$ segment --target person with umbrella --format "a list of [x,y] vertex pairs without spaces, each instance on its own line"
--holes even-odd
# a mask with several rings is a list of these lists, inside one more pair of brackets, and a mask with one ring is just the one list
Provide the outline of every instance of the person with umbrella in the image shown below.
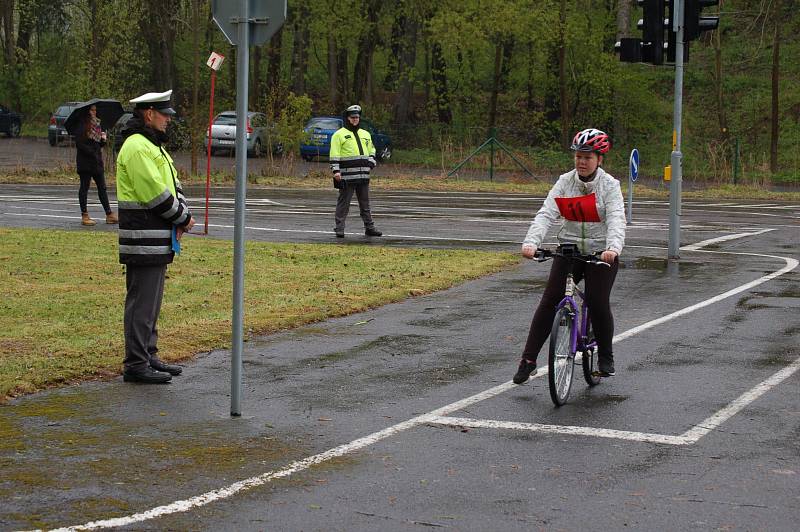
[[104,166],[102,152],[102,147],[106,144],[107,134],[102,127],[102,122],[98,115],[97,104],[91,101],[75,110],[65,123],[65,127],[75,133],[77,171],[80,179],[79,194],[79,203],[81,211],[81,223],[85,226],[93,226],[97,223],[90,217],[87,206],[88,192],[92,180],[94,180],[98,191],[98,195],[105,212],[107,224],[118,224],[118,216],[112,210],[109,202],[104,174]]

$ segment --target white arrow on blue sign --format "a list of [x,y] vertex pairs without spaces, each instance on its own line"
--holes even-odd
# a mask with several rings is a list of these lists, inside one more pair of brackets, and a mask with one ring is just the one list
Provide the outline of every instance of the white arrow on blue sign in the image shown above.
[[633,181],[637,180],[639,169],[639,154],[638,150],[634,148],[631,152],[629,162],[629,172],[630,180]]

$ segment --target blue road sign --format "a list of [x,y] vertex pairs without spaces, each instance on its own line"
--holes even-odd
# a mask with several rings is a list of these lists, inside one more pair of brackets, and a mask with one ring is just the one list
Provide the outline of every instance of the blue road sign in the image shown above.
[[631,152],[629,162],[629,172],[630,180],[633,181],[637,180],[639,169],[639,154],[638,150],[634,148]]

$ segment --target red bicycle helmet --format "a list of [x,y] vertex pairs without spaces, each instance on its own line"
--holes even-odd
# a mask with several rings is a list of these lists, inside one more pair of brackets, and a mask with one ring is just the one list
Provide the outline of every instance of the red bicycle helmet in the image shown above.
[[608,135],[604,132],[600,130],[592,128],[588,128],[577,133],[574,138],[570,149],[574,151],[591,152],[595,152],[601,155],[607,153],[611,147],[611,141]]

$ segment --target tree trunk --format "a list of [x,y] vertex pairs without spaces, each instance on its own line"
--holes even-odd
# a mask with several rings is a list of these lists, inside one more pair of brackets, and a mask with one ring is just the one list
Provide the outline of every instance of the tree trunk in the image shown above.
[[412,73],[416,62],[416,47],[418,27],[418,22],[414,17],[408,16],[404,18],[403,32],[404,36],[402,43],[400,56],[398,58],[399,88],[393,107],[393,114],[394,122],[397,126],[401,126],[409,122],[413,114],[413,97],[414,81]]
[[338,95],[338,82],[337,75],[338,71],[337,64],[337,48],[334,35],[331,31],[328,36],[328,53],[327,57],[328,61],[329,87],[329,98],[334,112],[339,112],[341,107]]
[[443,56],[441,44],[435,41],[432,46],[431,59],[431,74],[437,115],[439,122],[448,124],[452,123],[452,112],[450,104],[450,95],[448,90],[446,70],[447,65]]
[[292,80],[291,85],[292,91],[297,95],[306,93],[306,86],[305,79],[308,67],[308,50],[310,38],[310,34],[309,25],[307,21],[309,17],[309,5],[305,2],[301,2],[298,7],[299,11],[294,18],[293,27],[293,43],[291,65]]
[[192,108],[190,128],[191,148],[191,175],[198,175],[198,146],[200,137],[200,126],[202,122],[198,105],[199,101],[199,75],[201,58],[200,53],[199,39],[201,30],[200,23],[200,13],[199,0],[192,0],[191,6],[192,24],[193,29],[192,34],[193,57],[192,88]]
[[348,72],[348,49],[345,47],[340,47],[337,51],[336,61],[337,77],[339,83],[338,87],[339,97],[346,105],[350,105],[349,100],[350,86]]
[[3,46],[4,56],[6,64],[13,67],[16,63],[14,37],[14,0],[0,0],[0,21],[4,33]]
[[255,108],[259,108],[261,103],[260,99],[259,99],[262,94],[263,84],[261,76],[262,64],[262,50],[265,45],[254,46],[252,54],[251,63],[250,85],[249,89],[250,93],[250,100],[255,102]]
[[561,143],[564,148],[569,147],[569,130],[570,124],[567,91],[566,66],[566,39],[565,35],[566,21],[566,0],[561,0],[560,7],[559,40],[558,58],[559,72],[559,87],[560,109],[561,133]]
[[153,91],[162,91],[171,89],[179,93],[180,89],[177,85],[177,80],[174,59],[174,48],[176,36],[176,29],[179,23],[178,16],[180,12],[180,0],[146,0],[144,4],[143,17],[140,24],[147,42],[150,55],[149,66],[151,70],[151,86]]
[[497,103],[501,74],[502,52],[502,44],[498,41],[495,45],[494,71],[492,91],[490,98],[489,121],[488,126],[490,130],[495,127],[496,121]]
[[[714,58],[715,62],[714,69],[714,80],[719,128],[723,141],[727,141],[729,135],[727,123],[727,119],[725,102],[723,89],[722,68],[721,37],[721,31],[717,30],[714,34],[712,41],[714,49]],[[720,9],[722,9],[723,0],[720,0]]]
[[770,170],[773,174],[777,172],[778,168],[779,113],[779,91],[780,69],[780,40],[781,18],[781,0],[775,0],[774,7],[774,21],[775,25],[774,34],[772,56],[772,80],[771,101],[772,105],[771,114],[770,162]]
[[353,77],[353,96],[355,102],[362,102],[369,91],[371,68],[373,61],[373,56],[378,36],[377,26],[380,9],[383,4],[380,0],[368,0],[365,5],[366,13],[366,23],[358,42],[358,46]]
[[282,44],[283,28],[281,27],[271,38],[269,43],[268,52],[267,91],[271,92],[280,86],[280,71],[282,51]]

